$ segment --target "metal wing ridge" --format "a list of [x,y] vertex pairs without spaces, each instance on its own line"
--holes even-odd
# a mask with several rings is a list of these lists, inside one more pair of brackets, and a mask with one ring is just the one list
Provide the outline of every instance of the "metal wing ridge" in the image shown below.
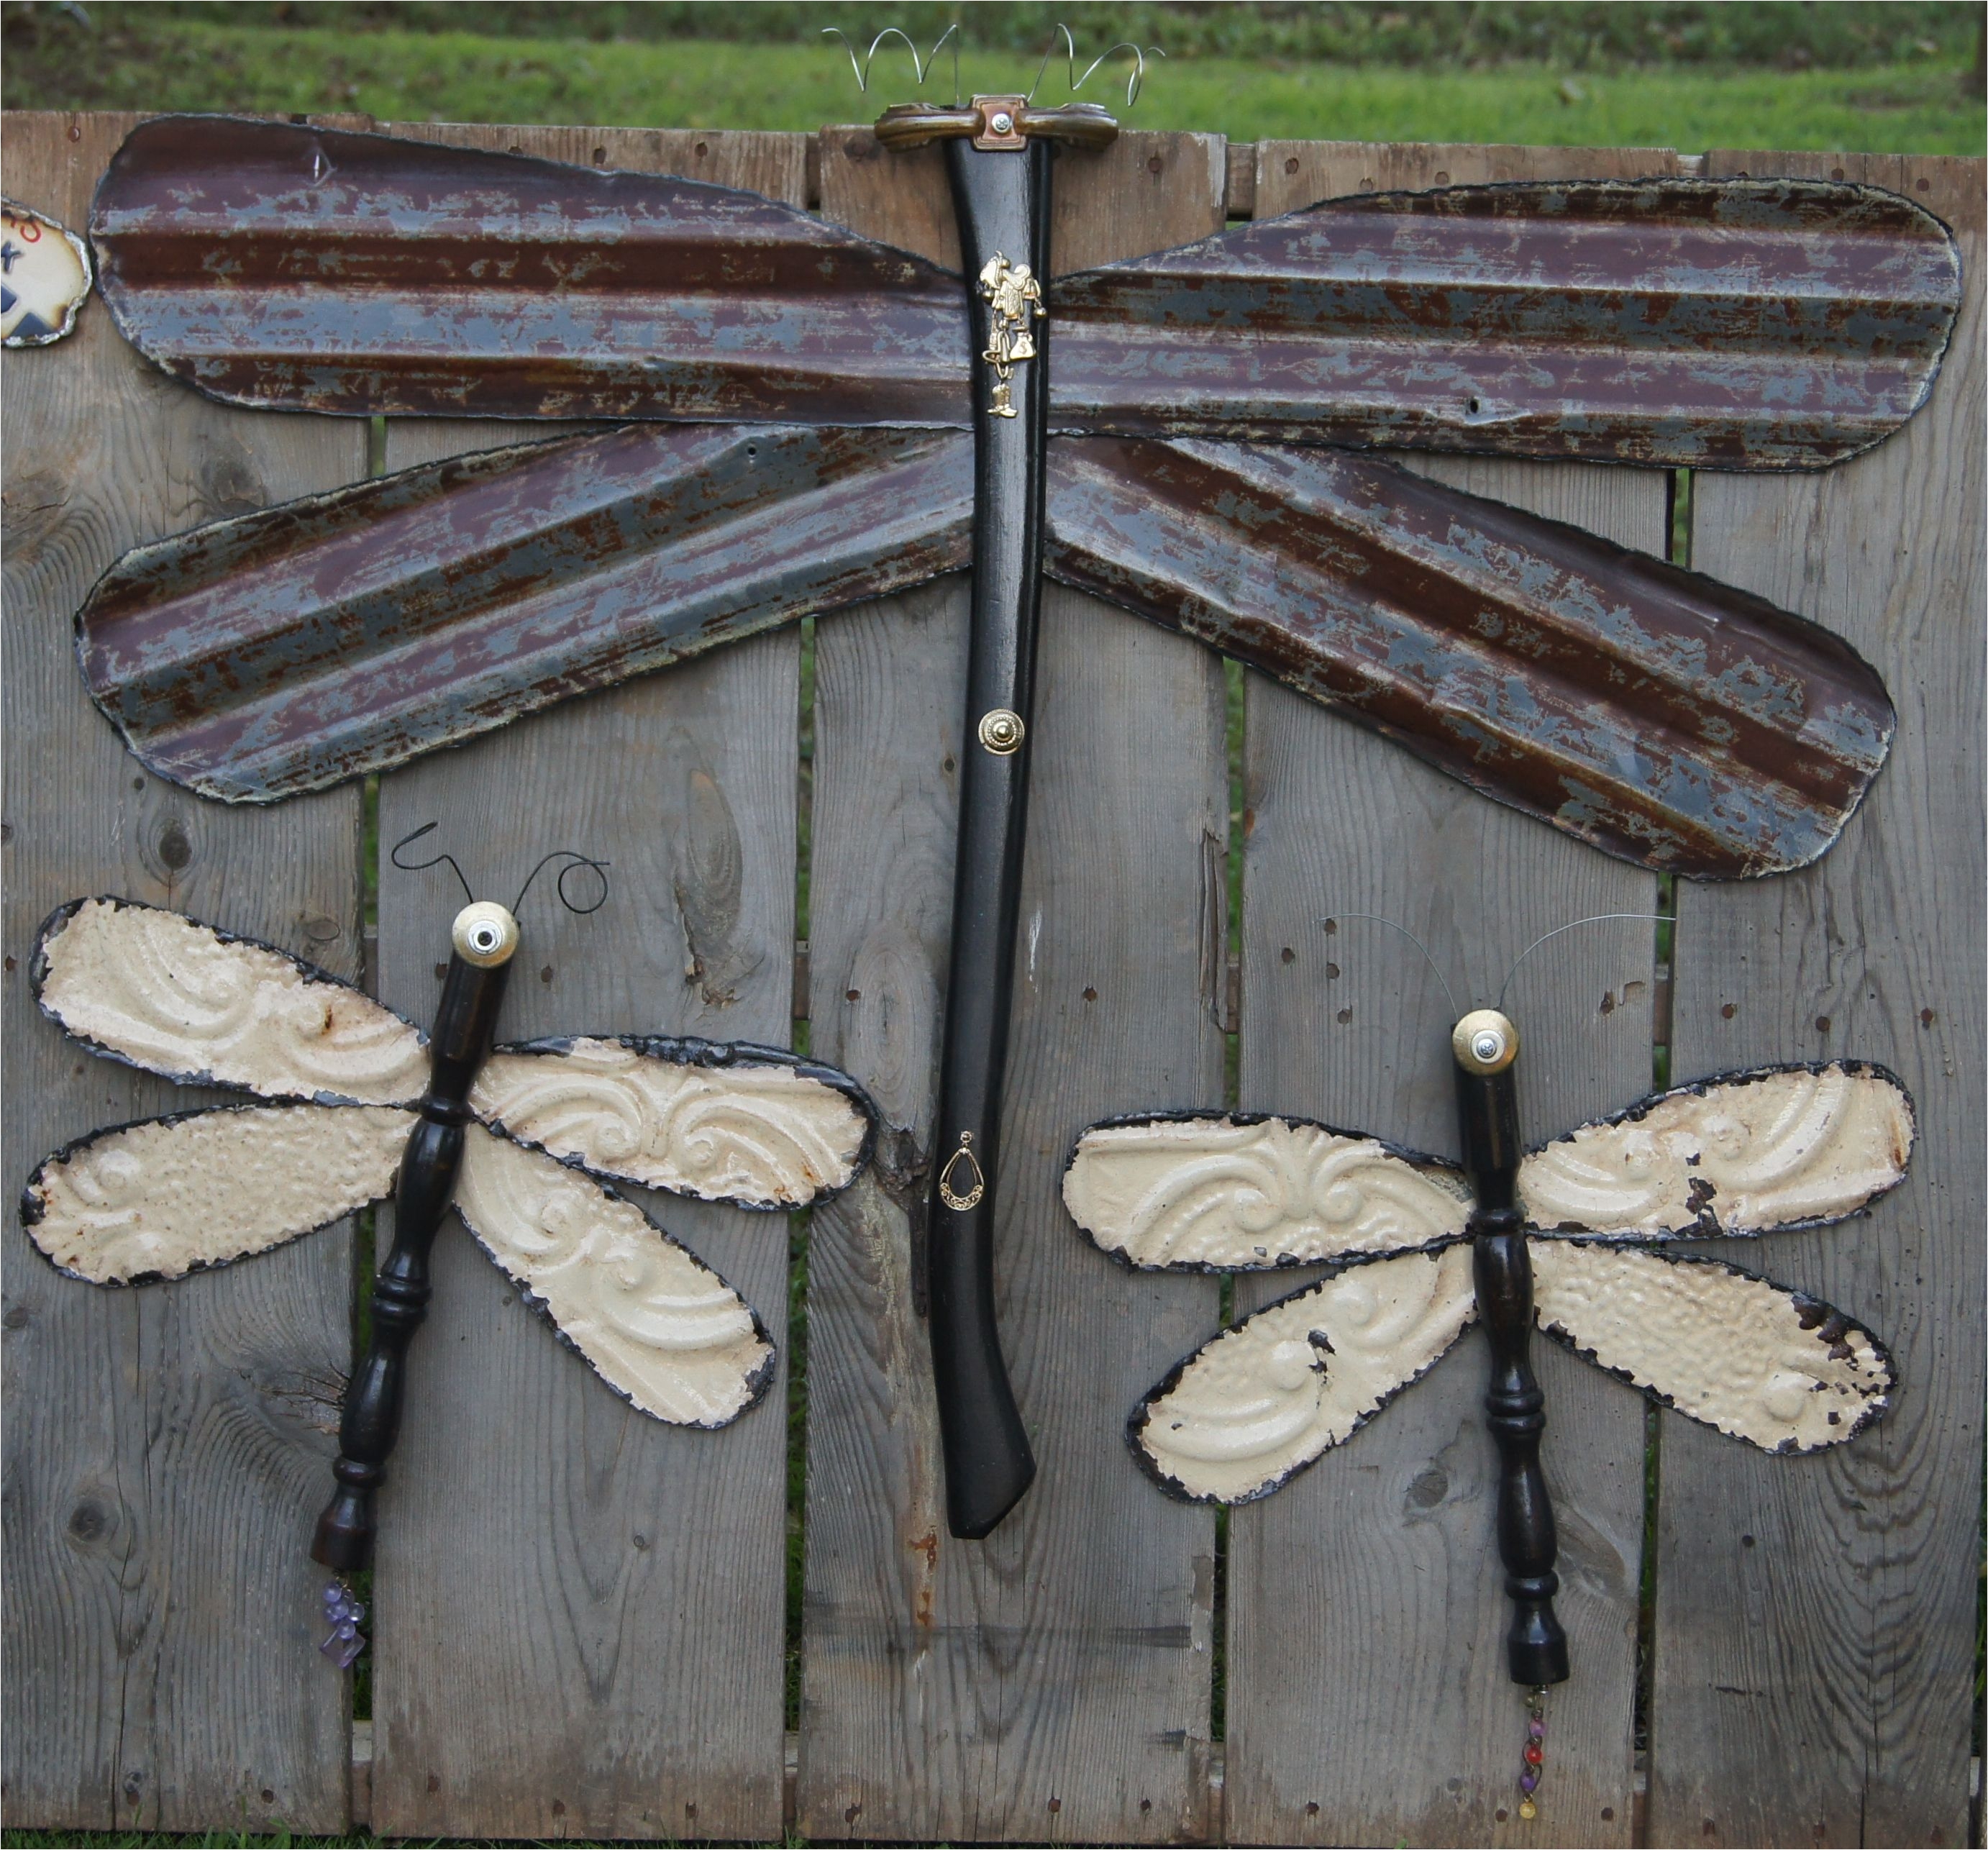
[[1699,878],[1737,878],[1780,872],[1813,861],[1832,844],[1886,758],[1896,718],[1882,681],[1866,661],[1826,629],[1753,596],[1570,526],[1414,475],[1378,458],[1287,446],[1102,438],[1061,438],[1050,448],[1049,573],[1201,640],[1401,745],[1452,777],[1623,860]]
[[[1170,252],[1057,280],[1051,292],[1055,427],[1076,431],[1208,435],[1748,468],[1824,466],[1882,438],[1923,402],[1957,311],[1959,259],[1946,228],[1907,200],[1873,188],[1816,181],[1659,179],[1453,188],[1340,198]],[[933,264],[739,189],[308,125],[167,116],[133,131],[100,185],[90,228],[111,313],[140,350],[211,396],[266,408],[442,415],[965,424],[968,345],[958,281]]]
[[1100,1249],[1139,1270],[1261,1270],[1360,1256],[1406,1252],[1441,1244],[1462,1235],[1470,1204],[1467,1187],[1453,1165],[1303,1119],[1238,1114],[1165,1114],[1114,1120],[1087,1128],[1077,1139],[1063,1173],[1063,1199],[1077,1226]]
[[1894,1362],[1882,1342],[1839,1311],[1812,1297],[1714,1260],[1564,1239],[1531,1241],[1536,1321],[1542,1331],[1673,1409],[1726,1434],[1776,1453],[1807,1453],[1848,1441],[1886,1411],[1897,1378]]
[[969,421],[966,317],[959,281],[933,264],[742,190],[358,132],[184,115],[142,123],[123,143],[100,185],[90,224],[104,297],[125,337],[146,356],[211,397],[250,406],[352,414],[960,424]]
[[1903,1180],[1915,1136],[1912,1101],[1894,1074],[1870,1063],[1839,1060],[1809,1065],[1779,1065],[1696,1082],[1645,1100],[1624,1113],[1571,1131],[1526,1157],[1518,1183],[1529,1220],[1542,1229],[1645,1240],[1739,1235],[1831,1223],[1861,1210]]
[[562,700],[682,661],[776,625],[918,584],[970,560],[972,496],[970,439],[962,432],[769,427],[637,426],[471,455],[205,527],[134,550],[111,566],[76,618],[79,659],[92,697],[140,760],[161,776],[221,800],[266,802],[393,766]]
[[229,1086],[268,1098],[378,1105],[411,1104],[424,1094],[429,1074],[424,1038],[414,1026],[348,984],[276,948],[229,934],[172,911],[110,897],[76,900],[58,909],[41,928],[32,955],[30,978],[42,1010],[85,1046],[123,1063],[183,1082]]
[[1438,1250],[1347,1265],[1330,1277],[1259,1311],[1211,1340],[1175,1368],[1132,1412],[1127,1432],[1135,1456],[1165,1490],[1191,1500],[1246,1501],[1271,1493],[1330,1447],[1344,1441],[1446,1354],[1476,1317],[1471,1247],[1461,1241]]
[[1052,419],[1058,429],[1370,445],[1735,469],[1824,468],[1881,440],[1910,418],[1929,392],[1958,311],[1961,266],[1947,227],[1903,197],[1868,186],[1797,180],[1529,182],[1360,194],[1230,230],[1196,244],[1057,280]]
[[506,1136],[596,1174],[687,1196],[766,1210],[796,1207],[826,1199],[849,1185],[868,1158],[874,1133],[876,1108],[853,1080],[778,1049],[686,1039],[592,1037],[497,1047],[483,1064],[469,1097],[472,1111]]

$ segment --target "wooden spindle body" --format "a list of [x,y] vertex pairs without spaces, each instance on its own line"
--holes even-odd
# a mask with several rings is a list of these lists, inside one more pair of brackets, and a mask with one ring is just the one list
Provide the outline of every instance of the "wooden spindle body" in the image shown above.
[[1476,1302],[1490,1351],[1491,1370],[1484,1411],[1500,1460],[1496,1531],[1514,1617],[1506,1639],[1508,1666],[1513,1680],[1531,1687],[1564,1681],[1570,1673],[1567,1641],[1552,1605],[1557,1589],[1556,1524],[1540,1463],[1544,1397],[1529,1363],[1533,1311],[1532,1272],[1524,1217],[1516,1190],[1522,1148],[1516,1082],[1516,1033],[1503,1017],[1483,1010],[1465,1018],[1456,1031],[1458,1101],[1464,1160],[1476,1199],[1467,1229],[1472,1240]]
[[[404,1410],[407,1350],[425,1317],[431,1291],[428,1265],[432,1244],[452,1198],[470,1118],[468,1096],[491,1043],[517,941],[516,924],[501,907],[472,905],[458,915],[452,935],[454,944],[431,1041],[431,1077],[402,1158],[396,1186],[394,1243],[374,1281],[371,1300],[372,1326],[369,1351],[347,1389],[333,1473],[337,1486],[317,1523],[312,1551],[314,1559],[340,1573],[364,1568],[370,1560],[376,1528],[375,1500],[396,1442]],[[508,943],[497,944],[500,960],[487,962],[465,922],[475,914],[493,929],[508,921]]]

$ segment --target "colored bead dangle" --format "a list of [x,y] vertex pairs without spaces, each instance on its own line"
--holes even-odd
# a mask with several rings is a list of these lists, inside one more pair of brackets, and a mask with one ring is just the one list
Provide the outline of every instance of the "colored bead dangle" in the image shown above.
[[326,1583],[323,1595],[325,1622],[332,1628],[329,1635],[319,1647],[320,1652],[334,1662],[340,1669],[350,1669],[366,1647],[367,1641],[358,1628],[366,1612],[341,1581],[335,1579]]
[[1530,1820],[1536,1817],[1538,1808],[1534,1795],[1543,1777],[1545,1727],[1543,1713],[1546,1688],[1543,1686],[1533,1688],[1527,1699],[1528,1716],[1526,1743],[1518,1783],[1521,1795],[1517,1812],[1522,1819]]

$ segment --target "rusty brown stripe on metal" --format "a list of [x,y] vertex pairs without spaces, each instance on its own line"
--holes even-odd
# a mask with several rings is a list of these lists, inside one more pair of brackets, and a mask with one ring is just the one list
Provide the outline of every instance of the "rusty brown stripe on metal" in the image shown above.
[[1048,497],[1050,573],[1202,640],[1382,733],[1466,784],[1621,858],[1675,873],[1717,879],[1771,874],[1804,864],[1827,851],[1884,761],[1895,725],[1890,700],[1871,667],[1827,631],[1759,599],[1567,526],[1412,475],[1378,459],[1319,450],[1155,440],[1065,438],[1052,443]]
[[100,581],[78,618],[78,654],[93,698],[157,774],[224,801],[270,801],[397,764],[566,698],[625,680],[778,624],[915,585],[969,563],[973,499],[971,439],[961,431],[651,424],[472,455],[198,529],[127,553]]
[[1244,438],[1748,469],[1823,467],[1879,441],[1910,417],[1931,388],[1959,305],[1960,265],[1947,228],[1903,197],[1868,187],[1809,181],[1651,180],[1635,182],[1529,183],[1354,196],[1240,228],[1185,248],[1056,281],[1053,421],[1058,430]]
[[923,259],[848,233],[786,205],[734,188],[353,132],[217,117],[168,117],[142,123],[121,147],[99,189],[91,222],[105,298],[125,336],[150,357],[210,395],[259,407],[349,413],[955,425],[967,422],[967,329],[960,280]]

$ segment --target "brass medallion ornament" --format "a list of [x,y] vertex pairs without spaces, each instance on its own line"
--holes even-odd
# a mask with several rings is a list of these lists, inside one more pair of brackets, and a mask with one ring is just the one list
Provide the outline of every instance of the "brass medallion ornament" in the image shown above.
[[996,708],[984,714],[979,723],[976,736],[983,748],[996,756],[1008,756],[1016,752],[1026,736],[1026,725],[1018,714],[1006,708]]

